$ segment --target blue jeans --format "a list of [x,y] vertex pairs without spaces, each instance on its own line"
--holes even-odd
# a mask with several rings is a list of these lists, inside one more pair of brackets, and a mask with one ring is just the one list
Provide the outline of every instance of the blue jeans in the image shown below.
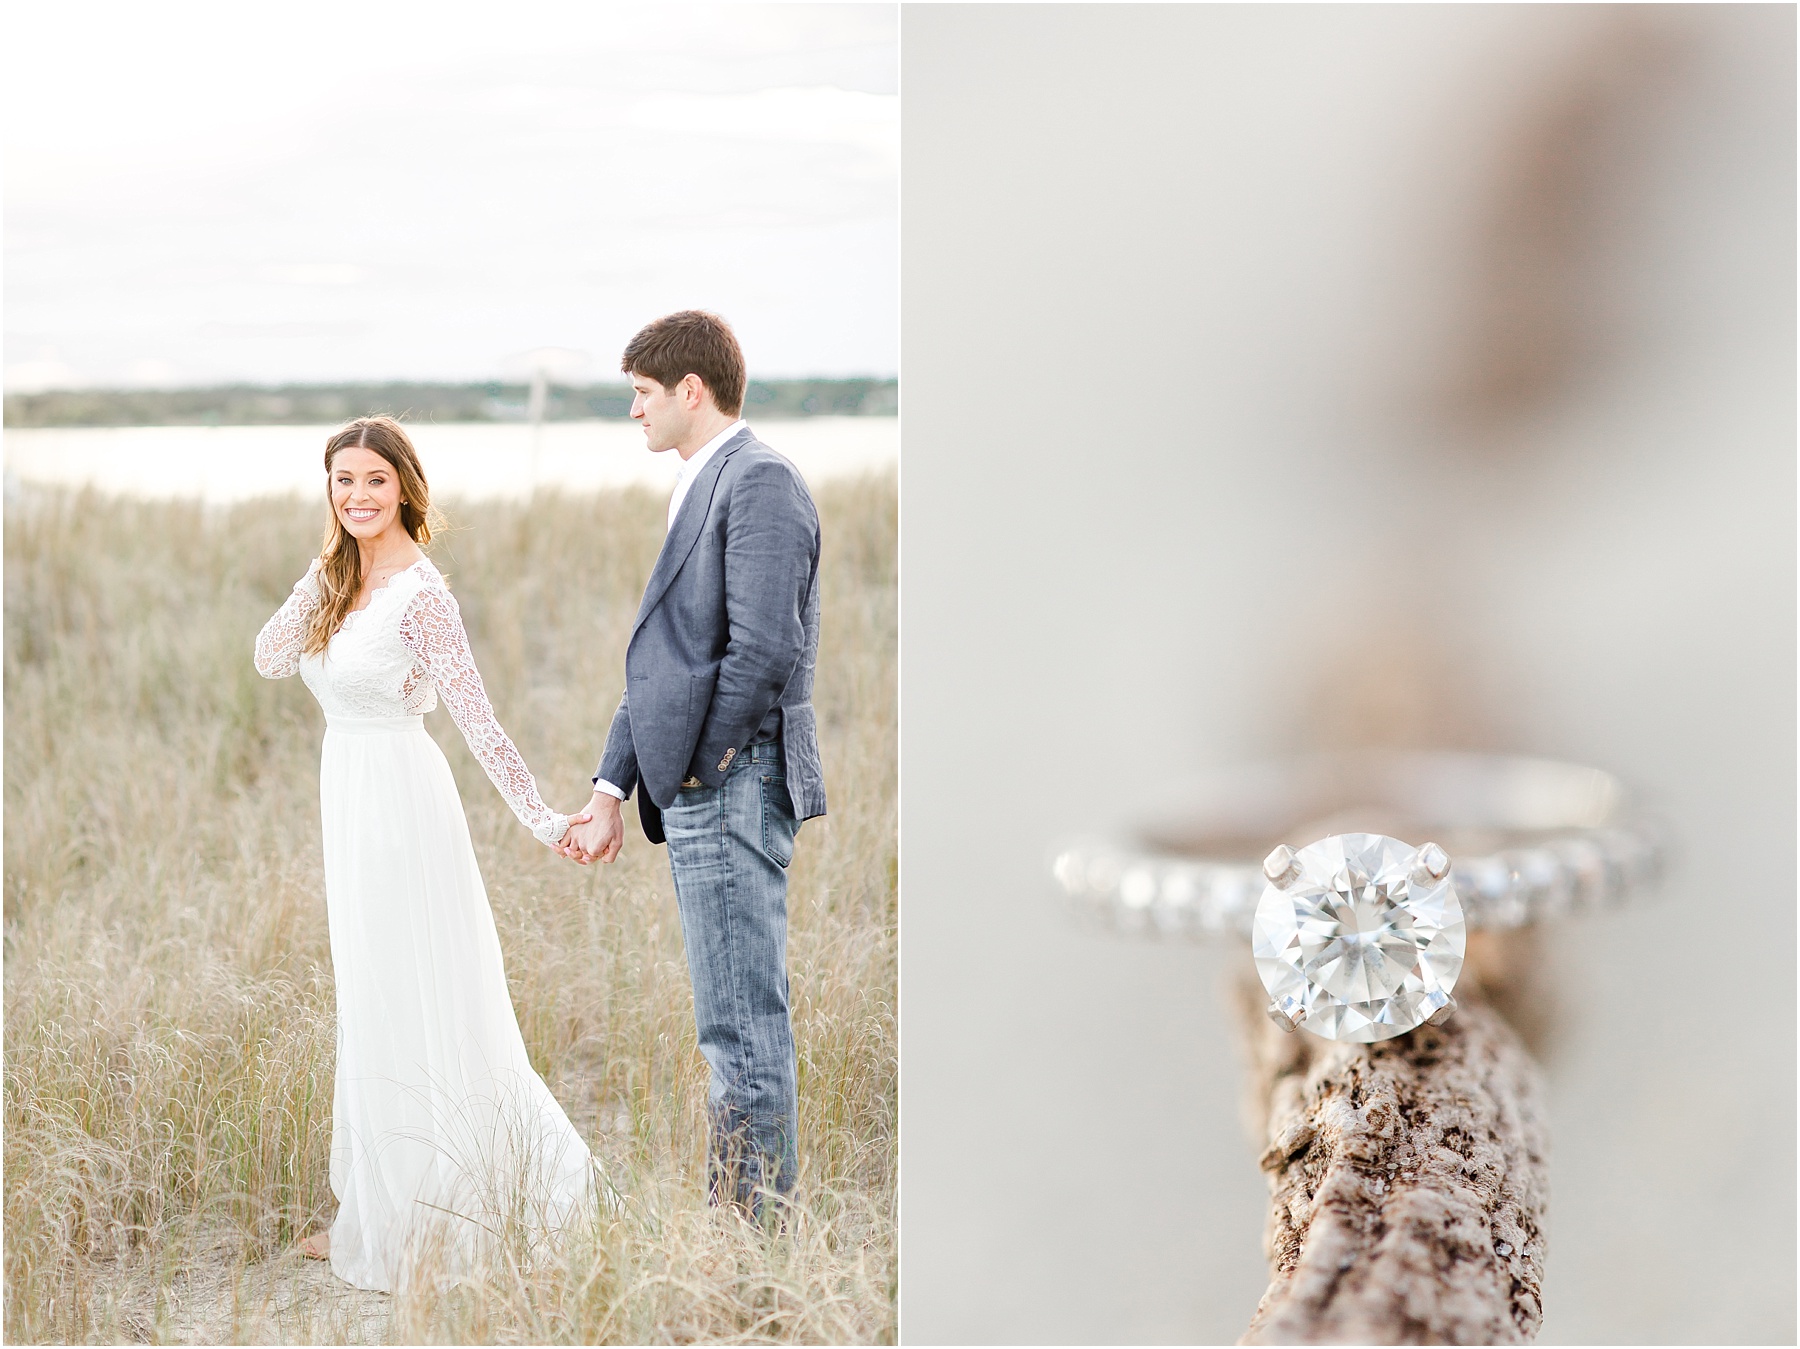
[[663,818],[694,995],[699,1049],[711,1068],[709,1190],[714,1203],[736,1203],[760,1213],[759,1190],[783,1194],[791,1189],[797,1167],[797,1067],[790,1015],[786,955],[786,871],[798,828],[786,784],[779,741],[744,747],[719,787],[683,788]]

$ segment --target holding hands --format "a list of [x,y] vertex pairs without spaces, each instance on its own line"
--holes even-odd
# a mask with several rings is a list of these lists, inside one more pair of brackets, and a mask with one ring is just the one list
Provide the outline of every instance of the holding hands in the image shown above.
[[586,809],[581,813],[570,817],[568,829],[560,842],[551,845],[554,850],[584,866],[596,860],[609,863],[617,857],[623,842],[623,826],[619,800],[608,794],[596,790]]

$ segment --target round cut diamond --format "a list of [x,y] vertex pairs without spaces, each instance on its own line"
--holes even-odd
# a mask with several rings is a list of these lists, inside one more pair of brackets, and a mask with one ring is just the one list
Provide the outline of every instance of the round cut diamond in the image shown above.
[[1309,1031],[1331,1039],[1368,1042],[1391,1038],[1419,1026],[1447,1003],[1462,966],[1466,942],[1463,910],[1448,873],[1434,881],[1415,848],[1390,837],[1367,834],[1333,835],[1294,853],[1295,874],[1283,887],[1268,884],[1256,909],[1252,948],[1258,972],[1277,1009]]

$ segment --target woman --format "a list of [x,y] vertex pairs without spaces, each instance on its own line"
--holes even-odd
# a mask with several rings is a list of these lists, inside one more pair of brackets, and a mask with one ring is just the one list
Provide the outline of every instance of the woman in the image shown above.
[[392,1291],[429,1246],[458,1264],[478,1232],[522,1221],[532,1233],[561,1227],[592,1205],[595,1191],[591,1154],[528,1060],[506,984],[497,934],[449,765],[422,723],[441,696],[472,751],[521,821],[546,845],[557,846],[570,821],[546,807],[515,747],[494,718],[447,583],[419,547],[430,539],[428,487],[415,450],[401,426],[389,417],[353,421],[332,436],[325,451],[331,519],[320,556],[256,640],[255,668],[271,679],[299,673],[327,714],[320,779],[326,894],[338,1016],[330,1181],[340,1207],[331,1228],[302,1242],[303,1253],[330,1260],[334,1274],[362,1288]]

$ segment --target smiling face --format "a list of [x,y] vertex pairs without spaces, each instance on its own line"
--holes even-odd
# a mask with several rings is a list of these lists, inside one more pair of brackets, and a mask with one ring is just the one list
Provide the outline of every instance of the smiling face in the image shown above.
[[347,532],[363,543],[373,542],[391,531],[405,532],[401,520],[401,488],[398,475],[392,465],[378,453],[360,446],[347,446],[333,457],[330,475],[330,497],[333,511]]

